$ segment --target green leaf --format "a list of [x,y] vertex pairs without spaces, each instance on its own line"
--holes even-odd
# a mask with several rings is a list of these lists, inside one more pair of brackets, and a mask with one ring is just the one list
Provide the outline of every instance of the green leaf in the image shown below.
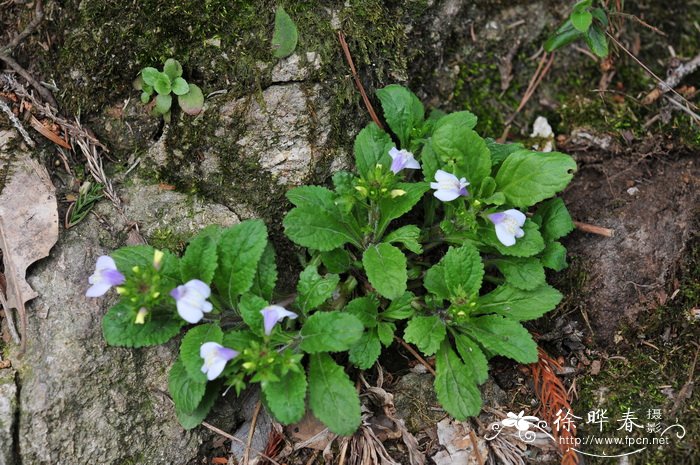
[[379,303],[376,297],[372,295],[356,298],[349,302],[344,309],[344,312],[351,314],[358,318],[366,328],[373,328],[377,326],[378,309]]
[[320,256],[323,264],[328,272],[333,273],[342,273],[348,270],[352,262],[352,260],[348,252],[342,248],[338,248],[333,250],[325,252],[321,252]]
[[445,255],[440,262],[444,267],[444,281],[450,297],[454,300],[461,298],[469,298],[478,293],[484,276],[484,267],[479,253],[475,246],[470,243],[466,243],[458,248],[450,247]]
[[506,284],[499,286],[489,293],[479,298],[478,307],[474,314],[485,314],[496,313],[518,321],[525,321],[535,319],[554,309],[562,299],[562,294],[554,288],[546,284],[532,290],[521,290]]
[[244,330],[240,330],[236,331],[229,331],[224,334],[221,344],[225,347],[234,349],[239,352],[241,352],[245,349],[250,346],[253,341],[257,342],[258,340],[257,336],[252,331]]
[[302,340],[300,346],[302,350],[308,353],[331,352],[337,352],[347,350],[359,340],[363,333],[364,327],[358,318],[352,315],[335,311],[330,312],[319,312],[315,313],[308,318],[301,330]]
[[108,345],[116,346],[131,347],[135,348],[163,344],[178,334],[181,328],[186,322],[178,317],[172,309],[156,309],[151,311],[144,324],[134,324],[138,309],[131,308],[127,303],[121,302],[112,307],[104,316],[102,322],[103,335]]
[[170,369],[168,380],[168,390],[177,408],[184,412],[191,412],[195,410],[203,398],[206,390],[206,378],[202,381],[196,381],[189,377],[184,365],[179,358]]
[[172,81],[174,81],[182,76],[183,70],[181,65],[176,59],[170,58],[165,61],[163,71],[170,79]]
[[306,377],[303,371],[290,371],[278,381],[265,381],[261,383],[261,389],[263,393],[266,405],[269,409],[274,417],[281,423],[286,425],[295,423],[303,418],[305,411],[305,401],[307,385]]
[[459,333],[455,333],[455,345],[459,354],[463,361],[468,371],[473,374],[475,381],[480,385],[488,379],[488,364],[485,356],[477,343],[467,336]]
[[545,248],[540,257],[542,264],[546,267],[555,271],[561,271],[569,266],[566,259],[567,249],[559,242],[550,242]]
[[184,429],[189,430],[194,428],[202,423],[217,400],[220,388],[220,383],[208,383],[206,387],[206,391],[202,400],[195,410],[191,412],[185,412],[176,405],[176,415],[180,423]]
[[260,311],[268,306],[268,302],[264,299],[254,294],[247,293],[242,296],[241,297],[238,308],[241,317],[246,324],[255,334],[262,335],[264,331],[263,317]]
[[293,241],[299,245],[324,252],[338,248],[349,242],[360,248],[361,240],[355,226],[340,211],[335,203],[335,194],[330,190],[317,186],[303,186],[287,191],[287,198],[298,207],[293,209],[285,216],[283,223],[286,235]]
[[491,154],[491,162],[493,167],[499,165],[511,154],[524,148],[523,144],[519,143],[515,143],[501,144],[490,138],[484,139]]
[[474,376],[460,360],[450,347],[449,342],[445,340],[436,356],[436,374],[434,385],[439,402],[451,416],[460,421],[466,420],[468,417],[477,415],[481,408],[481,398]]
[[172,104],[172,96],[168,94],[166,95],[160,94],[156,96],[155,102],[155,106],[154,108],[157,113],[162,114],[169,112]]
[[382,198],[379,202],[379,207],[381,215],[377,228],[376,240],[381,238],[390,222],[395,219],[400,217],[411,210],[420,200],[425,192],[429,190],[429,183],[421,182],[414,182],[412,183],[398,183],[395,188],[406,191],[404,195],[394,198],[388,197]]
[[440,262],[427,270],[424,280],[424,287],[431,293],[443,300],[449,299],[450,295],[450,291],[447,287],[445,279],[445,270],[444,263]]
[[386,347],[390,346],[394,340],[394,336],[396,329],[396,324],[389,322],[380,322],[377,327],[377,335],[381,343]]
[[154,86],[156,81],[161,73],[155,68],[151,67],[147,67],[141,70],[141,76],[144,83],[150,86]]
[[308,266],[300,275],[297,285],[297,294],[296,303],[299,308],[306,314],[322,305],[327,300],[331,297],[339,282],[339,276],[335,274],[328,274],[323,278],[318,272],[316,266]]
[[543,266],[537,258],[524,258],[504,257],[493,261],[493,262],[500,272],[504,275],[507,284],[519,289],[526,290],[531,290],[536,288],[545,283],[545,274]]
[[441,165],[437,155],[433,149],[431,140],[428,140],[423,147],[420,156],[420,161],[422,168],[423,175],[425,180],[434,180],[436,171],[440,169]]
[[269,301],[273,300],[272,299],[278,276],[275,258],[275,252],[274,248],[270,242],[268,242],[260,259],[250,292],[259,296]]
[[443,124],[443,120],[448,120],[449,116],[440,120],[431,140],[432,147],[443,163],[454,163],[457,167],[457,178],[465,176],[472,186],[479,186],[482,180],[491,174],[491,156],[485,141],[475,132],[467,127],[464,123],[457,120],[453,120]]
[[415,311],[412,306],[412,304],[415,298],[414,294],[410,292],[406,292],[401,296],[393,300],[389,305],[386,310],[381,313],[381,319],[398,320],[407,319],[413,315]]
[[363,334],[359,341],[352,346],[349,351],[349,360],[358,368],[364,370],[371,368],[377,360],[381,352],[381,344],[376,332],[377,331],[371,331]]
[[309,405],[314,415],[329,428],[331,432],[341,435],[348,436],[354,433],[360,425],[361,418],[359,397],[351,380],[341,367],[327,354],[322,353],[310,356],[309,371]]
[[468,111],[458,111],[446,115],[438,119],[434,127],[434,131],[444,126],[450,126],[454,129],[459,130],[465,130],[467,129],[472,130],[476,126],[478,119],[476,115]]
[[369,246],[363,255],[362,262],[366,273],[370,283],[379,294],[389,299],[394,299],[400,297],[406,290],[407,282],[406,257],[399,249],[389,244],[383,243]]
[[490,352],[508,357],[524,364],[535,363],[538,359],[537,346],[528,331],[518,322],[499,315],[486,315],[471,320],[463,327],[467,334]]
[[501,254],[510,256],[523,257],[528,257],[533,256],[542,251],[545,246],[544,241],[536,223],[528,218],[523,226],[524,236],[517,239],[515,244],[511,246],[504,246],[498,239],[495,232],[495,228],[492,223],[488,226],[479,228],[480,238],[486,243],[496,248]]
[[278,6],[275,15],[275,26],[272,41],[273,54],[275,58],[284,58],[292,54],[296,48],[298,40],[298,33],[297,26],[282,6]]
[[446,336],[446,327],[444,322],[437,316],[415,316],[409,322],[404,333],[404,340],[414,344],[418,347],[421,352],[428,356],[434,354],[439,348]]
[[207,382],[206,374],[201,371],[204,362],[200,355],[200,347],[206,342],[213,342],[221,344],[223,337],[223,333],[219,326],[215,324],[203,324],[192,327],[185,335],[182,340],[180,347],[180,358],[189,377],[193,380],[199,382]]
[[604,30],[600,28],[597,24],[593,24],[585,35],[583,36],[586,43],[593,53],[599,57],[604,58],[608,56],[609,52],[607,39]]
[[533,219],[540,224],[540,231],[546,243],[559,239],[574,230],[574,226],[573,221],[562,199],[560,198],[555,198],[548,201],[544,202],[539,206]]
[[414,225],[407,225],[393,231],[383,238],[383,242],[388,243],[401,244],[408,250],[416,254],[422,254],[422,247],[419,241],[421,232],[420,228]]
[[204,96],[201,89],[196,84],[189,83],[188,86],[189,91],[187,93],[178,96],[178,102],[181,109],[187,114],[193,116],[199,114],[202,110],[204,102]]
[[267,245],[267,230],[264,223],[260,220],[247,220],[224,230],[218,243],[218,267],[215,274],[214,282],[221,296],[230,306],[234,306],[238,296],[246,292],[251,288],[256,275],[258,264]]
[[151,96],[152,95],[148,93],[144,91],[144,92],[141,93],[140,99],[143,104],[147,104],[150,100]]
[[563,47],[584,36],[583,33],[575,29],[570,19],[569,19],[561,25],[554,34],[545,42],[544,47],[545,51],[548,53]]
[[172,86],[172,92],[179,96],[187,94],[189,91],[189,85],[182,77],[178,77],[173,80]]
[[587,32],[592,22],[593,17],[591,13],[584,9],[574,9],[570,16],[571,22],[575,29],[583,33]]
[[390,166],[391,162],[391,158],[388,153],[391,148],[395,145],[388,133],[379,128],[373,121],[360,131],[355,140],[354,145],[355,163],[357,171],[362,178],[367,178],[371,170],[374,170],[377,164],[381,164],[385,166]]
[[504,193],[508,202],[517,207],[527,207],[552,196],[565,188],[573,177],[573,173],[576,169],[576,164],[570,156],[559,152],[544,153],[522,150],[513,153],[504,161],[496,176],[498,190]]
[[169,95],[171,91],[171,82],[168,76],[164,73],[159,73],[155,78],[154,83],[153,81],[153,86],[156,92],[161,95]]
[[424,108],[421,102],[411,91],[404,87],[396,84],[392,84],[377,91],[377,95],[381,103],[385,119],[390,128],[398,137],[402,149],[408,149],[411,131],[423,122],[424,118]]
[[217,266],[217,242],[211,235],[205,234],[197,236],[190,241],[180,262],[180,274],[183,282],[187,282],[193,279],[198,279],[208,284],[212,283]]

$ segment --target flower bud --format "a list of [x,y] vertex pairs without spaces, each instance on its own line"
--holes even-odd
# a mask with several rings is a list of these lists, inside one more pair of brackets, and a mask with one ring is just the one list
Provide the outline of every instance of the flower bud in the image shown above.
[[148,310],[144,307],[142,307],[138,312],[135,319],[134,323],[137,324],[141,325],[145,324],[145,318],[148,314]]
[[401,189],[395,189],[390,192],[391,198],[394,198],[402,196],[406,194],[406,191]]

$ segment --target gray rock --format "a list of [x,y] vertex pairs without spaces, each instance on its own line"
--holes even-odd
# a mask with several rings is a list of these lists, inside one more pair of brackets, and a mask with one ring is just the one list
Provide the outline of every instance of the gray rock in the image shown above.
[[14,434],[16,426],[17,394],[17,387],[15,383],[15,371],[9,367],[5,369],[0,369],[0,465],[15,465],[15,449]]
[[[115,298],[89,299],[83,296],[98,255],[108,253],[120,243],[114,237],[124,238],[124,220],[104,201],[99,207],[100,216],[106,220],[103,224],[91,215],[81,224],[65,232],[49,257],[37,265],[29,281],[40,296],[30,304],[26,352],[22,355],[15,354],[13,364],[18,370],[20,381],[20,452],[23,464],[77,465],[98,462],[108,464],[136,463],[150,465],[184,463],[195,457],[202,439],[197,430],[185,432],[176,420],[172,403],[166,396],[168,370],[177,354],[177,344],[172,342],[163,346],[143,349],[126,349],[105,346],[100,320]],[[234,224],[239,218],[224,207],[204,203],[195,198],[136,183],[123,192],[128,220],[138,222],[146,236],[166,226],[178,237],[191,234],[211,223]]]

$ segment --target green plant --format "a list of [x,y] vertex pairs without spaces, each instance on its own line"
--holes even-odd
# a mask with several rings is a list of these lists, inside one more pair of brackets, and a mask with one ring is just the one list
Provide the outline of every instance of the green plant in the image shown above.
[[141,91],[141,103],[148,104],[155,92],[155,98],[153,102],[153,112],[163,116],[166,121],[170,120],[173,99],[172,94],[176,95],[181,109],[189,115],[196,115],[202,110],[204,99],[201,89],[194,84],[189,83],[182,77],[183,69],[177,60],[170,58],[165,61],[162,73],[155,68],[149,67],[143,68],[134,83],[134,88]]
[[596,55],[602,58],[607,57],[609,53],[608,41],[606,37],[606,31],[608,27],[608,18],[605,10],[599,7],[593,8],[593,0],[580,0],[575,5],[569,17],[545,43],[544,47],[547,53],[563,47],[582,38],[590,50]]
[[360,400],[342,360],[358,369],[369,369],[392,343],[397,330],[426,355],[436,355],[435,387],[442,406],[458,420],[478,413],[482,405],[478,386],[488,378],[488,359],[499,354],[525,364],[537,361],[537,346],[521,322],[537,318],[557,306],[562,294],[546,283],[545,268],[560,270],[566,267],[566,250],[558,240],[574,228],[563,200],[553,197],[568,184],[577,165],[567,154],[530,152],[518,144],[498,144],[473,132],[477,117],[466,111],[449,114],[434,112],[426,119],[422,103],[408,89],[392,85],[378,91],[385,118],[396,139],[372,122],[357,135],[354,148],[357,172],[335,172],[332,187],[302,186],[286,193],[294,207],[283,220],[286,236],[308,251],[293,300],[283,305],[273,303],[277,276],[274,253],[264,223],[255,219],[227,228],[209,226],[189,242],[182,258],[144,246],[119,248],[109,257],[100,257],[87,296],[99,296],[115,285],[122,299],[104,316],[103,329],[108,344],[135,347],[163,343],[178,334],[187,323],[203,323],[190,328],[182,340],[179,359],[171,369],[169,386],[180,422],[189,429],[203,420],[222,387],[233,386],[238,392],[250,383],[260,383],[265,405],[281,423],[291,423],[301,419],[307,407],[336,434],[352,434],[360,424]]
[[77,198],[68,208],[67,219],[64,227],[69,228],[74,226],[82,221],[92,209],[96,202],[103,197],[103,186],[100,184],[94,184],[87,181],[80,186]]

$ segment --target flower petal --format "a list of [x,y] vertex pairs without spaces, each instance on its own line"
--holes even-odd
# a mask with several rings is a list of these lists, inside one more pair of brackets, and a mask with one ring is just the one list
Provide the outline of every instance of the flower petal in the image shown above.
[[518,210],[514,209],[510,209],[503,212],[504,213],[508,216],[512,218],[517,222],[518,226],[523,226],[527,216]]
[[186,321],[193,324],[198,323],[203,317],[203,313],[200,307],[192,305],[184,299],[177,302],[177,310],[179,315]]
[[206,342],[201,345],[200,350],[200,357],[204,359],[208,358],[210,356],[215,352],[224,347],[215,342]]
[[115,269],[105,269],[97,272],[100,274],[103,281],[111,286],[115,286],[124,283],[125,279],[124,275]]
[[437,170],[435,174],[435,178],[437,182],[453,182],[457,184],[460,181],[454,175],[445,171],[441,170]]
[[405,166],[405,168],[414,169],[420,169],[421,167],[418,161],[414,158],[410,158],[407,162]]
[[459,197],[459,193],[454,190],[439,189],[434,192],[434,196],[440,200],[444,202],[452,201]]
[[106,255],[103,255],[97,258],[96,265],[96,270],[117,269],[115,261],[111,257]]
[[400,151],[396,148],[398,147],[392,147],[388,152],[393,161],[400,153]]
[[218,359],[210,365],[207,372],[207,379],[210,381],[216,379],[223,371],[228,361],[224,359]]
[[99,297],[104,295],[112,286],[108,283],[101,281],[103,282],[97,282],[92,285],[86,292],[86,297]]
[[211,289],[207,284],[202,281],[197,279],[194,279],[189,281],[184,285],[188,290],[192,290],[196,292],[206,299],[211,295]]
[[502,244],[507,247],[511,246],[515,244],[515,236],[508,231],[507,227],[504,224],[500,223],[495,225],[495,229],[497,237]]

